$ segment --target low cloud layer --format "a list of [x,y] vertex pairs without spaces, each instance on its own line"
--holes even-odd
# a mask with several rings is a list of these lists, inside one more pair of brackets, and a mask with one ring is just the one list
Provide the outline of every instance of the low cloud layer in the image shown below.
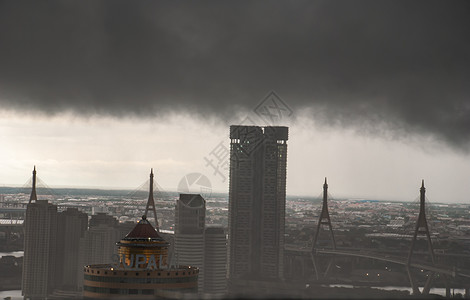
[[269,91],[275,90],[296,113],[311,107],[312,117],[321,122],[368,130],[378,123],[401,133],[431,135],[460,150],[466,150],[470,144],[470,3],[463,1],[276,1],[263,2],[233,1],[190,2],[168,1],[50,1],[44,2],[0,1],[0,107],[20,111],[39,111],[52,114],[70,112],[81,115],[102,114],[118,116],[130,114],[149,118],[175,111],[227,118],[236,110],[252,110]]

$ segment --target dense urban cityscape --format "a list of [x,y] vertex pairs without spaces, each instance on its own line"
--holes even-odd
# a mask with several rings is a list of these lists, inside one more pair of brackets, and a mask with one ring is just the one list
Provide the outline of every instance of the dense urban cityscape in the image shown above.
[[[198,194],[166,192],[159,189],[152,169],[149,181],[134,191],[117,190],[55,189],[37,186],[36,167],[29,183],[32,187],[29,195],[21,188],[0,187],[1,239],[1,290],[21,290],[26,299],[145,297],[179,298],[190,295],[201,298],[252,297],[267,297],[278,296],[296,298],[351,297],[348,290],[354,288],[356,297],[392,297],[438,295],[460,297],[470,297],[466,270],[470,270],[470,205],[426,202],[424,179],[421,183],[419,201],[402,202],[367,199],[333,199],[329,193],[332,189],[325,178],[322,197],[297,197],[285,195],[285,178],[287,146],[287,127],[268,127],[232,126],[230,131],[231,145],[231,186],[229,194],[208,194],[207,187],[196,181],[192,183]],[[146,272],[147,279],[131,279],[130,273],[136,276]],[[400,261],[402,257],[409,257],[407,262]],[[253,177],[250,172],[261,172]]]
[[[332,199],[329,203],[333,226],[338,238],[338,245],[384,249],[398,246],[397,241],[401,243],[401,247],[409,247],[409,240],[400,242],[399,238],[406,232],[401,228],[405,223],[405,219],[410,223],[415,219],[418,207],[417,203],[354,199]],[[69,190],[69,196],[62,197],[55,195],[48,197],[62,212],[68,208],[77,208],[91,216],[93,221],[104,215],[113,216],[123,228],[121,235],[125,235],[138,219],[137,215],[145,210],[146,198],[128,197],[134,191],[99,191],[95,195],[93,190],[77,190],[77,195],[73,195],[73,190]],[[470,260],[470,204],[454,204],[428,203],[432,205],[429,210],[433,217],[431,227],[434,242],[440,234],[441,245],[436,245],[436,252],[467,256],[467,265]],[[321,199],[317,198],[288,196],[286,200],[286,247],[294,253],[296,249],[311,249],[312,238],[321,208]],[[1,290],[15,290],[21,288],[21,280],[23,241],[23,232],[20,227],[12,227],[11,231],[2,225],[1,238],[2,265]],[[2,222],[6,222],[6,217],[21,224],[24,216],[24,204],[29,200],[29,194],[22,193],[20,188],[2,188],[2,208],[21,208],[22,212],[16,214],[2,210]],[[206,199],[206,225],[218,224],[227,229],[228,207],[227,195],[219,194]],[[179,195],[167,192],[164,198],[159,197],[155,200],[161,232],[174,233],[174,208]],[[382,273],[382,277],[392,272],[385,269],[365,264],[362,269],[356,271],[358,278],[364,280],[363,285],[381,286],[380,276],[371,280],[365,277],[366,273],[373,274]],[[313,276],[311,264],[307,255],[307,263],[303,266]],[[397,275],[403,286],[407,286],[403,273]],[[408,226],[408,235],[412,235],[412,228]],[[40,194],[38,198],[45,198]]]

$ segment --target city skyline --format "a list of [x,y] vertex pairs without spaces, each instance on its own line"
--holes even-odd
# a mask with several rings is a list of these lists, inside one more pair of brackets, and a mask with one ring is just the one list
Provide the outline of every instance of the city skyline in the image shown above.
[[[368,214],[363,214],[364,210],[354,205],[352,206],[359,210],[355,211],[357,212],[361,212],[363,216],[366,216],[370,218],[370,220],[375,220],[373,221],[378,223],[376,224],[383,229],[388,226],[383,223],[383,220],[387,219],[390,221],[394,217],[390,218],[390,217],[394,215],[397,211],[396,210],[396,205],[394,210],[394,205],[389,205],[385,207],[380,207],[380,205],[373,210],[375,212],[373,212],[376,216],[381,214],[380,210],[389,211],[383,215],[388,214],[388,218],[387,217],[385,218],[381,221],[377,219],[373,216]],[[438,219],[437,221],[439,225],[439,232],[442,228],[443,230],[442,221],[445,220],[453,222],[467,222],[469,221],[464,221],[466,218],[466,216],[462,218],[463,217],[453,218],[449,218],[450,214],[448,215],[440,213],[441,214],[437,214],[438,218],[443,218],[439,221]],[[338,230],[337,226],[346,226],[344,225],[351,227],[351,226],[356,227],[357,225],[350,224],[349,222],[345,223],[342,223],[347,219],[353,220],[357,221],[357,217],[360,215],[356,215],[356,217],[351,218],[350,219],[351,215],[348,214],[352,212],[350,211],[345,215],[349,215],[347,218],[343,219],[342,220],[338,219],[338,215],[335,216],[336,221],[334,226],[336,230]],[[91,228],[91,224],[93,220],[94,217],[96,217],[95,221],[99,221],[97,220],[100,219],[100,221],[106,221],[107,224],[109,221],[113,221],[110,223],[114,223],[118,221],[113,217],[109,215],[103,215],[97,214],[99,215],[94,215],[90,221],[90,230]],[[461,239],[461,234],[463,234],[466,229],[468,234],[468,228],[470,228],[468,225],[463,225],[461,226],[449,226],[449,230],[452,227],[455,233],[461,230],[460,234],[456,234],[454,237],[458,240],[460,235],[460,240],[463,241],[467,239]],[[69,219],[73,224],[76,221],[72,221],[72,215],[73,215],[77,216],[78,210],[75,208],[69,208],[65,211],[62,211],[59,215],[65,213],[68,217],[63,220],[65,220]],[[291,252],[287,255],[286,259],[291,262],[288,263],[293,263],[292,259],[297,260],[297,264],[298,262],[297,258],[295,258],[295,255],[302,255],[302,251],[296,254],[295,253],[293,258],[293,253]],[[421,200],[421,204],[423,204],[425,199],[424,194],[424,183],[423,181],[420,190],[421,197],[420,200]],[[418,218],[413,221],[411,221],[411,226],[417,219],[418,223],[416,224],[420,224],[421,216],[422,212],[424,217],[424,206],[421,207],[420,208],[420,213]],[[340,236],[341,243],[344,247],[344,245],[345,240],[344,231],[340,230],[337,232],[341,237]],[[366,203],[373,204],[377,205],[378,203],[373,201],[369,202],[370,201],[366,201],[364,202],[360,201],[357,203]],[[443,253],[444,249],[443,249],[439,247],[439,248],[438,252],[436,249],[436,253],[441,254]],[[31,198],[33,199],[36,197],[32,197],[35,195],[34,190],[34,185],[33,183],[33,188],[31,194]],[[458,209],[458,213],[465,216],[465,212],[462,211],[464,210]],[[326,197],[326,180],[325,178],[324,191],[324,197]],[[435,230],[437,229],[435,228],[432,233],[433,239],[436,239]],[[338,207],[335,203],[333,210],[334,214]],[[303,272],[301,273],[306,272],[304,267],[297,271]],[[400,235],[395,233],[395,238],[404,237]],[[73,268],[73,263],[63,266],[71,267]],[[288,247],[289,251],[292,251],[292,244]],[[191,197],[197,195],[187,195],[185,196],[189,196],[188,199],[189,199],[193,198]],[[77,240],[78,235],[71,239],[73,240]],[[279,146],[280,143],[282,146],[282,141],[277,140]],[[76,259],[76,255],[72,255],[68,257],[71,258],[75,257]],[[467,209],[468,209],[468,205],[464,206],[461,207]],[[134,225],[136,224],[131,222],[130,226],[136,226]],[[147,208],[150,201],[151,200],[147,200]],[[416,212],[416,206],[415,208],[410,210]],[[433,241],[438,243],[440,243],[438,238],[437,240]],[[465,290],[466,296],[468,293],[468,289]],[[141,221],[145,219],[145,213]],[[291,213],[290,215],[289,213],[289,220],[292,216]],[[30,209],[31,203],[28,207],[28,211]],[[307,219],[303,218],[303,220],[308,222]],[[58,228],[64,227],[63,224],[62,226],[58,226]],[[379,237],[380,233],[374,236]],[[151,193],[152,189],[152,188],[148,189]],[[418,231],[418,227],[416,227],[415,231]],[[86,214],[80,213],[81,215],[85,215],[86,217]],[[290,210],[291,208],[296,206],[294,205],[295,206],[290,206]],[[388,236],[392,238],[393,238],[393,235]],[[287,268],[290,269],[293,267],[291,266]],[[141,208],[142,212],[143,210],[143,205]],[[306,227],[310,227],[311,223]],[[373,227],[368,230],[373,230]],[[387,235],[386,234],[382,237],[386,237]],[[221,236],[223,237],[226,235],[224,234]],[[45,202],[47,205],[47,201],[42,201]],[[435,215],[434,214],[433,218],[437,216]],[[29,221],[28,222],[32,222],[32,219]],[[412,245],[410,249],[414,248],[413,247]],[[103,223],[99,224],[103,226]],[[372,231],[376,233],[376,230]],[[400,245],[404,245],[401,242]],[[449,292],[448,288],[446,292]],[[36,203],[33,203],[33,207],[34,205]],[[41,223],[37,225],[41,225],[42,221]],[[82,244],[80,240],[80,245]],[[299,241],[297,241],[301,243],[303,242]],[[296,273],[298,277],[298,273],[296,272]],[[151,199],[151,196],[148,198]],[[318,216],[322,215],[322,213],[319,215]],[[400,218],[403,220],[403,217]],[[78,230],[78,227],[75,228]],[[284,157],[284,153],[282,156]],[[318,214],[319,210],[317,210]],[[303,229],[307,229],[309,228],[305,228]],[[409,244],[407,243],[405,242],[405,244]],[[386,256],[386,258],[388,257],[390,256]],[[347,203],[348,201],[344,202]],[[398,204],[397,202],[395,205]],[[389,225],[392,224],[391,222]],[[411,229],[410,227],[407,228]],[[129,211],[128,208],[127,211]],[[76,225],[78,225],[77,222]],[[144,239],[147,240],[147,238]],[[150,182],[152,181],[151,179]],[[298,201],[297,204],[299,203]],[[54,206],[56,205],[51,205]],[[408,213],[410,212],[409,210]],[[177,217],[175,220],[176,221]],[[81,227],[83,226],[78,226]],[[68,252],[67,250],[66,253]],[[454,270],[455,272],[455,267]]]
[[[135,188],[146,179],[143,175],[150,166],[155,168],[159,185],[170,191],[176,191],[180,180],[190,173],[201,173],[209,178],[213,192],[228,192],[228,169],[217,173],[205,160],[221,142],[228,147],[226,128],[231,125],[288,126],[290,130],[287,195],[319,196],[324,176],[329,178],[331,195],[337,198],[357,198],[412,201],[418,196],[415,188],[423,178],[427,181],[430,202],[464,203],[469,201],[470,155],[470,111],[468,86],[470,55],[468,16],[469,6],[465,1],[416,3],[312,1],[256,3],[245,2],[223,3],[209,1],[199,5],[166,3],[97,3],[89,0],[66,4],[52,1],[47,9],[34,3],[2,2],[0,13],[0,66],[0,185],[22,185],[28,178],[33,164],[41,170],[41,177],[49,186]],[[275,104],[285,104],[283,113],[274,117],[262,113],[262,109],[271,109],[271,90],[279,97]]]
[[[279,263],[282,270],[279,275],[282,279],[285,275],[292,276],[292,268],[304,259],[305,254],[331,254],[333,250],[335,255],[350,255],[386,261],[395,264],[407,265],[409,278],[413,294],[428,294],[433,280],[439,280],[434,272],[444,273],[450,275],[454,278],[457,270],[459,277],[469,277],[468,272],[460,267],[450,267],[448,262],[435,262],[435,256],[450,255],[446,258],[455,259],[454,263],[465,266],[466,262],[462,258],[469,257],[467,247],[463,246],[469,242],[465,235],[470,234],[466,211],[468,214],[468,204],[460,207],[465,210],[450,207],[447,214],[438,213],[433,215],[430,220],[439,226],[428,229],[426,213],[431,211],[425,210],[425,188],[424,181],[421,182],[419,216],[417,210],[406,204],[390,203],[386,206],[381,206],[377,201],[360,201],[353,203],[346,201],[347,205],[343,207],[343,213],[347,212],[344,218],[339,218],[335,210],[341,206],[333,203],[334,225],[342,248],[337,250],[334,242],[332,248],[324,248],[325,239],[321,239],[322,246],[314,251],[306,250],[305,237],[301,239],[298,224],[292,224],[292,218],[295,214],[291,209],[303,202],[302,206],[306,204],[303,200],[284,209],[285,199],[285,166],[287,154],[287,127],[269,127],[265,128],[245,126],[231,126],[231,182],[236,183],[231,186],[229,213],[229,228],[244,227],[240,229],[246,233],[251,232],[256,233],[256,228],[260,224],[256,224],[254,229],[246,230],[246,226],[251,214],[247,210],[247,203],[249,198],[263,200],[253,202],[253,214],[256,215],[256,206],[262,205],[260,222],[264,231],[260,240],[263,245],[268,242],[267,249],[272,247],[272,222],[279,218],[278,222],[284,224],[284,213],[278,214],[274,212],[276,207],[282,206],[282,212],[286,209],[290,211],[286,216],[289,221],[285,228],[289,228],[284,236],[283,229],[273,230],[282,236],[288,237],[291,242],[283,247],[288,252],[282,257],[287,266],[283,267],[283,263]],[[82,269],[75,264],[83,260],[85,242],[81,238],[88,236],[84,231],[88,222],[82,222],[88,219],[86,213],[81,212],[76,208],[68,208],[59,212],[57,205],[48,204],[47,200],[37,200],[35,182],[36,170],[34,168],[30,202],[27,206],[25,224],[25,258],[23,283],[37,282],[30,277],[40,276],[48,272],[43,263],[49,256],[58,257],[48,264],[50,268],[56,271],[51,277],[59,279],[53,284],[54,290],[53,295],[60,295],[64,293],[76,293],[74,286],[80,287],[80,281],[75,276],[76,272]],[[136,276],[142,276],[147,279],[131,279],[126,283],[162,283],[161,277],[149,279],[151,269],[144,273],[139,268],[129,275],[129,269],[124,268],[119,275],[115,266],[107,265],[111,269],[106,270],[102,264],[88,265],[84,269],[85,287],[84,296],[90,296],[90,291],[110,295],[122,293],[132,295],[151,294],[153,286],[148,285],[151,289],[138,290],[132,285],[123,286],[112,284],[106,287],[96,287],[93,283],[101,272],[105,275],[112,276],[109,271],[113,271],[114,279],[110,278],[98,279],[104,282],[120,282]],[[150,242],[151,237],[158,237],[158,229],[154,228],[146,218],[149,208],[153,202],[153,172],[151,169],[150,176],[149,194],[144,215],[137,225],[132,222],[126,224],[134,227],[118,245],[121,253],[121,247],[128,246],[132,248],[138,246],[134,243],[139,241]],[[240,288],[246,292],[252,289],[261,293],[270,292],[274,288],[276,293],[286,293],[292,296],[292,293],[308,293],[309,288],[303,284],[290,286],[284,281],[257,281],[264,276],[256,276],[256,281],[249,284],[249,280]],[[408,255],[408,263],[405,255],[395,257],[382,253],[380,257],[373,253],[365,251],[367,247],[363,249],[353,248],[351,243],[362,243],[360,235],[356,239],[351,237],[360,232],[371,238],[368,243],[369,251],[374,249],[386,252],[396,253],[399,248],[405,248]],[[425,228],[428,239],[430,262],[423,264],[423,252],[419,253],[420,262],[410,264],[410,259],[413,253],[414,245],[422,250],[423,240],[416,240],[416,233],[424,234],[421,227]],[[342,270],[345,266],[345,272],[347,276],[360,277],[368,277],[370,272],[358,267],[359,274],[354,274],[344,261],[337,261],[337,269]],[[194,215],[194,209],[183,217],[178,216],[178,208],[175,207],[175,224],[182,220],[189,221],[187,225],[196,222],[201,223],[200,214]],[[90,223],[90,233],[92,223],[103,225],[103,222],[117,224],[117,220],[111,215],[99,214],[92,216]],[[324,214],[328,187],[326,177],[323,187],[323,206],[321,210],[316,209],[318,222],[322,223],[322,218],[329,218],[328,213]],[[272,266],[269,262],[273,252],[267,251],[268,256],[263,258],[264,253],[259,260],[269,277],[274,280]],[[204,201],[200,195],[183,194],[179,196],[199,208]],[[294,277],[308,278],[313,273],[308,264],[297,268]],[[391,277],[386,274],[392,271],[385,265],[385,272],[382,266],[374,270],[379,278]],[[425,275],[435,279],[427,280],[422,292],[418,288],[424,284],[416,281],[414,276],[423,277]],[[396,249],[390,249],[378,246],[386,241],[379,239],[390,239]],[[300,217],[308,225],[301,230],[310,231],[313,224],[303,213]],[[414,226],[414,237],[408,250],[410,236],[403,235],[403,228],[412,231]],[[236,238],[236,248],[252,240],[242,236],[240,240]],[[364,207],[358,207],[357,204],[362,202],[377,206],[371,210]],[[224,230],[222,228],[222,234],[215,245],[223,246],[225,238]],[[361,224],[364,220],[361,215],[372,221],[376,226]],[[29,289],[23,288],[24,295],[40,295]],[[192,225],[185,227],[191,232],[201,232],[201,225],[197,231]],[[450,253],[456,250],[466,254],[457,257]],[[451,292],[451,288],[446,282],[445,293],[449,296]],[[470,288],[464,286],[464,295],[469,296]],[[36,251],[43,252],[45,246],[50,248],[42,255],[37,255]],[[166,238],[162,236],[159,240],[168,246]],[[137,269],[137,258],[130,260],[129,266],[134,262]],[[234,222],[233,214],[237,209],[239,213]],[[293,232],[297,232],[295,240],[289,237]],[[412,276],[409,267],[417,268]],[[41,284],[42,289],[47,288],[47,281]],[[31,242],[38,243],[39,247],[31,247]],[[356,208],[355,215],[347,206]],[[252,172],[260,175],[258,179],[252,176]],[[248,183],[252,180],[256,182],[253,187]],[[177,235],[181,228],[175,228],[175,235]],[[280,205],[274,205],[274,199],[278,200]],[[432,244],[439,245],[434,252]],[[45,290],[39,292],[42,298],[45,294]],[[195,288],[195,281],[191,279],[192,287]],[[213,265],[220,266],[221,259]],[[372,235],[364,232],[364,230],[371,231]],[[401,220],[401,225],[395,226],[397,222]],[[393,268],[396,276],[397,270],[395,265]],[[54,214],[48,216],[46,210]],[[249,274],[241,278],[249,279]],[[380,280],[372,278],[372,283]],[[67,290],[61,290],[60,286],[64,286]],[[405,212],[405,218],[399,215]],[[423,274],[423,269],[426,269],[427,274]],[[51,225],[56,220],[56,226]],[[401,242],[393,241],[395,239],[401,240]],[[64,271],[64,277],[59,275]],[[215,272],[220,275],[225,272]],[[231,258],[234,251],[230,251]],[[465,285],[467,281],[459,283]],[[168,286],[161,286],[161,288],[168,288]],[[77,253],[78,247],[82,250]],[[223,255],[224,250],[218,253]],[[144,206],[140,205],[142,212]],[[243,262],[239,259],[237,264]],[[203,274],[202,269],[198,275]],[[315,233],[314,244],[317,236]],[[132,213],[138,213],[134,209]],[[57,243],[57,247],[51,246]],[[123,264],[125,259],[121,257]],[[154,273],[159,277],[160,273]],[[402,277],[400,285],[405,277]],[[329,293],[335,293],[331,289]],[[79,246],[74,247],[73,243]],[[31,262],[31,257],[35,258]],[[63,260],[63,265],[59,262]],[[338,275],[338,270],[334,271]],[[167,272],[162,272],[169,276]],[[164,283],[168,279],[163,279]],[[237,288],[235,292],[241,290]],[[229,230],[232,235],[233,231]],[[406,207],[406,211],[402,209]],[[126,211],[130,211],[127,207]],[[243,208],[240,212],[239,208]],[[317,292],[316,288],[313,292]]]

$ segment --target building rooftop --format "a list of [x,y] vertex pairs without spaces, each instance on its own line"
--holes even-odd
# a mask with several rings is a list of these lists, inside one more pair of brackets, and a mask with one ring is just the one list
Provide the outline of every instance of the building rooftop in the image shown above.
[[154,239],[163,240],[163,239],[158,233],[155,229],[146,218],[145,214],[142,218],[138,223],[133,229],[133,230],[128,233],[124,239],[124,240],[143,239]]
[[181,193],[180,196],[179,201],[180,199],[181,203],[188,207],[199,208],[203,207],[205,205],[205,201],[203,197],[199,194],[185,194]]

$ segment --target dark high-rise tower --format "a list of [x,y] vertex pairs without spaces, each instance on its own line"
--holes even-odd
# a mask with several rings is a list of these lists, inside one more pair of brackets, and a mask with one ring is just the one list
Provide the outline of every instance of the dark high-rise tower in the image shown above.
[[286,174],[288,127],[230,126],[231,147],[230,152],[229,218],[229,271],[230,287],[232,291],[237,281],[253,278],[253,279],[270,281],[281,278],[283,273],[283,258],[286,190]]

